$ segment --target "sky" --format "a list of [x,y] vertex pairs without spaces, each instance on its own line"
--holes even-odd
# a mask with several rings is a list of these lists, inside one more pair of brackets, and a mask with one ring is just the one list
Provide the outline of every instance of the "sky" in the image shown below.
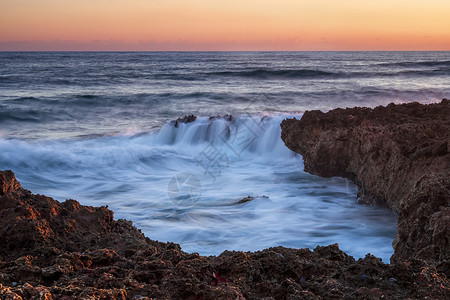
[[294,0],[134,0],[0,0],[0,50],[71,50],[142,51],[284,51],[349,50],[450,50],[450,0]]

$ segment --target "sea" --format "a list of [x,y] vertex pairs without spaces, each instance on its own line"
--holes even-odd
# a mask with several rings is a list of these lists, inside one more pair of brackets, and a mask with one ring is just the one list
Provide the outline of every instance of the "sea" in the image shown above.
[[129,219],[150,239],[179,243],[184,251],[215,256],[226,250],[255,251],[276,246],[308,248],[338,243],[340,248],[358,259],[370,253],[388,262],[393,252],[392,242],[396,234],[396,215],[388,209],[358,204],[355,184],[343,178],[323,178],[304,172],[302,157],[286,148],[280,137],[280,122],[286,118],[300,118],[305,110],[322,110],[359,106],[368,107],[406,102],[435,103],[450,95],[450,52],[0,52],[0,170],[12,169],[24,188],[60,200],[75,199],[85,205],[110,207],[116,219]]

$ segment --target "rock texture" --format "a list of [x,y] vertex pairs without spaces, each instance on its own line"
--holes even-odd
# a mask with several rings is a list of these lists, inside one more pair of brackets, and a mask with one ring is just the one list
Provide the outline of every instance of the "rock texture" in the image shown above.
[[394,299],[421,298],[446,299],[450,292],[450,284],[444,275],[439,273],[434,266],[428,266],[419,261],[411,260],[389,265],[383,264],[380,259],[370,255],[357,261],[339,250],[337,245],[318,247],[313,251],[305,249],[272,248],[257,252],[243,252],[227,251],[216,257],[204,257],[183,252],[177,244],[153,241],[146,237],[127,220],[114,220],[112,212],[105,207],[98,208],[80,205],[76,200],[68,200],[62,203],[41,195],[35,195],[21,187],[11,171],[0,172],[0,299],[213,299],[349,299]]
[[180,123],[189,123],[193,122],[198,118],[194,115],[186,115],[182,118],[180,117],[173,121],[172,122],[175,128],[178,128]]
[[449,238],[450,218],[450,100],[443,99],[441,103],[425,105],[414,103],[398,105],[391,104],[386,107],[366,108],[337,109],[324,113],[317,111],[306,111],[300,120],[288,119],[282,122],[282,138],[287,147],[303,156],[305,171],[325,177],[338,176],[348,178],[355,182],[359,189],[358,197],[360,201],[367,204],[389,206],[398,216],[398,233],[393,243],[395,251],[390,262],[397,262],[417,259],[437,266],[439,270],[449,276],[450,248]]

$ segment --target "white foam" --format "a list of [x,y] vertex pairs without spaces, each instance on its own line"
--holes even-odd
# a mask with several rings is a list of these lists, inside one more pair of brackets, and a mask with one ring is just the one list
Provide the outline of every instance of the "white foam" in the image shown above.
[[[218,254],[226,249],[245,250],[256,250],[279,245],[294,247],[312,247],[338,242],[342,249],[359,258],[369,252],[382,257],[386,262],[393,251],[390,244],[395,234],[396,218],[386,210],[370,208],[355,204],[356,187],[343,179],[324,179],[303,172],[301,157],[286,149],[280,137],[280,121],[287,116],[277,115],[268,116],[251,115],[232,119],[200,117],[192,123],[179,123],[177,128],[169,122],[157,132],[132,136],[122,135],[46,141],[26,141],[0,139],[0,169],[12,169],[25,188],[60,199],[73,198],[87,205],[109,205],[116,217],[130,219],[152,239],[181,243],[184,250],[207,254]],[[199,196],[191,206],[180,206],[183,194],[175,201],[169,197],[178,194],[168,189],[173,178],[190,178],[191,174],[198,180],[183,190]],[[236,202],[249,195],[256,197],[253,201],[241,204]]]

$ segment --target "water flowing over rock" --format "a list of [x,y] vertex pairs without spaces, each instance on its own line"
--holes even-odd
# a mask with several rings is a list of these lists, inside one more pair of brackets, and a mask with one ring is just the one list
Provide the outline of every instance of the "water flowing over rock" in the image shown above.
[[0,237],[0,299],[210,299],[282,299],[340,299],[421,298],[428,297],[443,299],[449,295],[450,287],[448,280],[432,266],[427,266],[415,260],[388,265],[370,254],[357,261],[340,250],[337,244],[318,248],[314,250],[278,247],[256,252],[225,251],[219,256],[203,257],[195,253],[191,254],[183,252],[177,244],[154,241],[146,237],[127,220],[114,220],[113,212],[104,207],[85,207],[73,199],[61,203],[43,195],[35,195],[21,187],[11,171],[0,172]]
[[288,119],[282,122],[282,138],[288,148],[303,155],[305,171],[325,177],[339,176],[348,178],[355,182],[359,189],[358,197],[360,202],[372,205],[381,205],[390,207],[398,216],[398,232],[393,244],[395,252],[390,262],[403,262],[417,259],[437,266],[440,272],[450,275],[450,245],[449,241],[450,215],[450,100],[443,99],[440,103],[425,105],[414,103],[398,105],[391,104],[385,107],[367,108],[336,109],[325,113],[318,111],[306,111],[300,120]]
[[174,127],[178,128],[180,122],[181,123],[190,123],[195,121],[197,117],[193,115],[185,115],[182,119],[180,116],[177,120],[173,121]]

